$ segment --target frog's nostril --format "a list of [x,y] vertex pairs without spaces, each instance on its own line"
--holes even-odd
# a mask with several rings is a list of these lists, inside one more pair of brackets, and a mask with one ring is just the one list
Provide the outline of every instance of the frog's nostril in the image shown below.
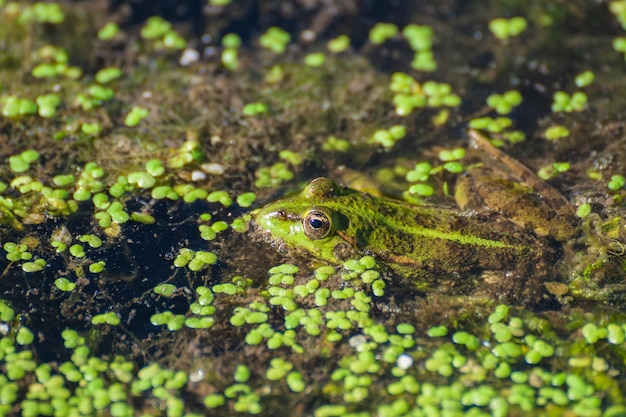
[[281,211],[277,211],[270,213],[268,217],[272,218],[276,218],[280,220],[285,220],[287,219],[287,215],[285,211],[283,210],[279,210]]

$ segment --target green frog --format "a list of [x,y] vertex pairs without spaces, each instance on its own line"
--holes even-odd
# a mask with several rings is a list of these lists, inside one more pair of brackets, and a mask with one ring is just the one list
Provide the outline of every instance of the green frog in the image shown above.
[[[504,293],[510,293],[512,288],[522,289],[524,277],[544,276],[556,254],[550,241],[563,241],[578,234],[577,220],[572,207],[565,198],[521,164],[494,147],[479,133],[471,131],[470,135],[474,145],[506,167],[520,181],[512,181],[497,175],[483,165],[474,167],[457,181],[455,195],[457,206],[417,205],[364,193],[344,187],[325,177],[314,179],[299,193],[268,204],[252,213],[259,229],[281,248],[285,245],[329,263],[338,264],[347,259],[370,254],[403,276],[411,278],[424,290],[437,283],[457,281],[461,273],[499,271],[502,278],[494,286]],[[521,297],[529,298],[536,288]],[[509,283],[517,277],[515,286]]]

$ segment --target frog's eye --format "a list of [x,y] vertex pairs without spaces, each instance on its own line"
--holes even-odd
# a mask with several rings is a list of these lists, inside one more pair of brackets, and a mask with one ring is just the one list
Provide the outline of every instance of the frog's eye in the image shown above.
[[331,220],[325,213],[319,210],[310,210],[303,217],[302,223],[305,234],[309,239],[314,240],[321,239],[328,236],[332,228]]

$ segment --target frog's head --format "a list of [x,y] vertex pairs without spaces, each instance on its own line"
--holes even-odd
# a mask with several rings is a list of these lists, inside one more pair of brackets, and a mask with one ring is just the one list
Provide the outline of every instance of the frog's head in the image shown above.
[[319,259],[336,264],[349,257],[355,253],[352,243],[347,240],[346,231],[351,223],[347,217],[335,209],[338,198],[354,191],[340,187],[330,179],[321,177],[309,182],[302,192],[266,205],[252,213],[258,228],[272,238],[298,250],[304,250]]

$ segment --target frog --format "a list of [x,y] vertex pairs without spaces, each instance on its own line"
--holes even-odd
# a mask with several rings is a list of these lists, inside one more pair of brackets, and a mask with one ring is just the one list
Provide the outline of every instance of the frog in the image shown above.
[[477,164],[457,180],[455,192],[456,204],[413,204],[400,200],[377,196],[340,185],[326,176],[312,179],[300,192],[269,203],[252,213],[254,222],[266,240],[281,249],[287,248],[336,266],[346,260],[371,255],[402,277],[412,280],[421,291],[445,287],[459,287],[458,280],[467,273],[493,277],[482,281],[490,283],[501,298],[524,300],[535,299],[540,291],[538,285],[526,285],[529,279],[545,280],[558,252],[554,243],[562,242],[578,234],[579,228],[573,207],[564,196],[535,175],[531,170],[493,146],[481,133],[470,131],[471,145],[509,170],[517,181],[493,172],[488,163]]

